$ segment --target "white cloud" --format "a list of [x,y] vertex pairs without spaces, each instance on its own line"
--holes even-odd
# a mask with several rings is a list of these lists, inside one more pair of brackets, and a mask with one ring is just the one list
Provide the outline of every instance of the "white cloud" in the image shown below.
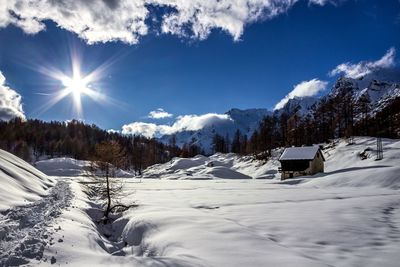
[[122,132],[123,134],[142,135],[149,138],[156,136],[161,134],[161,125],[157,125],[153,123],[138,122],[135,122],[122,126]]
[[220,29],[227,32],[232,36],[234,40],[239,40],[243,32],[245,25],[260,20],[269,19],[287,11],[293,5],[298,1],[296,0],[235,0],[237,1],[225,0],[214,1],[208,0],[155,0],[159,4],[175,8],[176,12],[171,13],[164,16],[162,24],[162,33],[169,33],[184,36],[190,35],[195,38],[204,39],[208,37],[212,29]]
[[97,42],[105,42],[117,40],[131,44],[137,43],[140,36],[147,34],[148,27],[144,24],[148,13],[144,0],[135,1],[129,0],[101,0],[96,1],[78,0],[71,1],[67,0],[32,0],[28,1],[24,0],[9,0],[0,2],[0,27],[12,24],[21,28],[27,33],[32,34],[39,32],[45,29],[44,21],[51,20],[56,23],[59,27],[75,33],[90,44]]
[[[161,29],[153,29],[157,32],[165,33],[205,40],[213,29],[220,29],[230,34],[234,40],[239,40],[246,25],[257,21],[270,19],[286,11],[300,0],[151,0],[99,0],[95,1],[79,0],[29,0],[2,0],[0,4],[0,28],[12,24],[23,29],[26,33],[34,34],[47,28],[43,21],[50,20],[56,23],[59,27],[77,34],[81,38],[90,43],[116,41],[120,41],[131,44],[137,43],[141,37],[149,33],[149,25],[145,24],[161,14],[151,14],[149,6],[161,7],[162,12],[160,20]],[[323,0],[308,0],[309,3],[322,5],[329,1]]]
[[314,4],[323,6],[324,5],[328,2],[333,2],[329,0],[309,0],[310,5],[311,4]]
[[5,85],[5,78],[1,71],[0,72],[0,120],[9,120],[18,117],[25,119],[24,111],[23,110],[21,101],[21,97],[17,92]]
[[356,79],[364,76],[376,70],[393,67],[395,64],[395,59],[396,51],[394,47],[391,47],[382,58],[376,61],[364,61],[354,64],[347,62],[339,65],[329,73],[330,76],[334,76],[339,74],[343,74],[347,77]]
[[120,132],[119,130],[109,129],[106,131],[111,134],[117,133],[121,133]]
[[149,113],[148,117],[154,119],[160,119],[169,118],[173,116],[173,114],[167,112],[163,109],[161,108],[159,108],[155,110],[150,112]]
[[208,113],[209,114],[197,115],[186,115],[177,117],[176,121],[171,125],[160,125],[152,123],[139,122],[135,122],[122,126],[122,134],[129,134],[142,135],[147,137],[151,137],[160,136],[167,134],[172,134],[183,131],[195,131],[214,124],[227,123],[233,122],[229,115],[224,114]]
[[294,89],[275,105],[274,110],[276,110],[284,107],[285,104],[291,99],[292,99],[296,97],[308,97],[313,96],[326,89],[328,82],[319,80],[317,79],[313,79],[308,81],[304,81],[294,86]]

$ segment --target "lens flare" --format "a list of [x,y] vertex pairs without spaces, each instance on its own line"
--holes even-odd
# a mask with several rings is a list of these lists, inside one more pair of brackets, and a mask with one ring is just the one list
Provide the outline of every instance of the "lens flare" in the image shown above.
[[83,118],[82,97],[87,96],[96,102],[111,102],[112,99],[103,94],[97,89],[92,88],[92,84],[99,81],[103,76],[104,69],[100,67],[91,72],[85,76],[81,74],[81,66],[79,62],[76,58],[72,58],[72,75],[70,76],[55,68],[41,67],[40,72],[60,82],[61,88],[57,89],[57,93],[51,95],[51,99],[41,107],[41,113],[49,109],[66,97],[72,97],[75,115],[79,118]]
[[66,63],[60,55],[60,64],[67,63],[63,68],[55,67],[54,60],[51,65],[44,62],[40,64],[27,64],[27,66],[44,75],[50,78],[46,87],[52,92],[40,93],[36,93],[48,97],[47,101],[32,112],[35,116],[39,116],[51,108],[64,99],[70,98],[72,105],[71,114],[76,119],[84,119],[83,114],[83,99],[86,97],[92,101],[100,104],[109,105],[115,108],[127,110],[126,103],[114,99],[109,95],[103,93],[105,86],[104,80],[112,77],[109,73],[112,66],[119,60],[124,58],[129,51],[123,51],[109,58],[93,68],[93,62],[87,58],[84,60],[92,67],[91,71],[82,71],[83,61],[84,56],[83,49],[71,42],[67,47],[69,59]]

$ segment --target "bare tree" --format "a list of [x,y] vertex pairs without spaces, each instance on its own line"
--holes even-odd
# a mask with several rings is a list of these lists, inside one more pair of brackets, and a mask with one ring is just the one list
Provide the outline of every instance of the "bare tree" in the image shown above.
[[93,164],[92,173],[98,176],[100,171],[101,178],[106,180],[104,184],[104,182],[100,183],[100,188],[97,189],[100,195],[106,198],[107,202],[105,210],[105,217],[108,218],[110,212],[117,207],[122,207],[129,208],[121,204],[117,203],[117,199],[120,195],[122,190],[122,184],[110,180],[110,177],[115,177],[117,170],[121,168],[125,165],[126,156],[125,151],[116,141],[104,141],[104,142],[97,144],[95,148],[95,158]]

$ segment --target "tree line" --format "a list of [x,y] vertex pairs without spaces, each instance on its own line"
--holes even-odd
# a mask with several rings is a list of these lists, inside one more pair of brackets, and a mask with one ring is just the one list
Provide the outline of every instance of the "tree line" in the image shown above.
[[155,139],[134,135],[125,135],[115,132],[109,132],[101,129],[95,125],[89,125],[77,120],[73,120],[69,122],[59,122],[55,121],[49,122],[42,121],[37,119],[24,121],[18,118],[8,121],[0,121],[0,148],[10,152],[20,157],[29,162],[34,162],[43,158],[47,158],[62,157],[66,156],[81,160],[96,160],[96,145],[109,141],[113,141],[123,147],[125,155],[125,159],[122,165],[123,169],[129,169],[140,175],[143,169],[154,164],[168,162],[172,157],[179,156],[193,156],[192,153],[183,150],[175,145],[161,143]]
[[300,110],[294,110],[292,114],[275,112],[274,115],[265,117],[260,124],[259,128],[249,137],[237,130],[232,140],[217,134],[214,136],[213,143],[214,152],[219,152],[223,153],[232,152],[244,155],[256,155],[257,157],[267,159],[271,157],[272,149],[279,147],[283,147],[309,145],[325,142],[335,138],[350,138],[353,136],[372,136],[392,138],[400,138],[400,97],[395,98],[383,108],[375,112],[371,111],[371,101],[367,93],[356,99],[355,100],[351,91],[342,90],[334,96],[328,96],[323,98],[311,107],[311,109],[305,114],[300,114]]
[[[260,124],[259,128],[249,136],[237,130],[232,137],[215,134],[212,141],[214,152],[226,153],[231,152],[243,155],[254,155],[259,158],[268,159],[271,155],[274,148],[281,147],[308,145],[324,142],[336,138],[349,138],[353,136],[375,136],[393,138],[400,138],[400,97],[396,98],[377,112],[371,113],[371,101],[366,93],[355,100],[351,92],[343,90],[334,96],[325,97],[311,107],[310,111],[304,115],[300,114],[299,110],[295,110],[290,114],[284,112],[265,117]],[[8,151],[30,162],[34,162],[42,158],[49,158],[67,156],[82,160],[96,160],[96,145],[109,141],[114,141],[122,147],[126,156],[122,165],[124,169],[129,169],[139,174],[147,167],[154,164],[167,162],[174,157],[191,157],[205,153],[196,143],[196,139],[178,148],[175,135],[172,135],[168,144],[161,143],[157,139],[134,135],[125,135],[115,132],[109,132],[101,129],[94,124],[89,125],[77,120],[73,120],[69,122],[45,122],[37,119],[24,121],[18,118],[8,121],[0,121],[0,148]]]

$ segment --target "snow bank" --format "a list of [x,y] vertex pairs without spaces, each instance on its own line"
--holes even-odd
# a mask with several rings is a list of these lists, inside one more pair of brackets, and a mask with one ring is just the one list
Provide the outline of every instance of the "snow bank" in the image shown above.
[[[34,164],[40,170],[48,175],[53,176],[65,176],[69,177],[84,176],[89,176],[88,170],[90,169],[91,161],[77,160],[72,158],[64,157],[60,158],[56,158],[44,160],[39,161]],[[116,173],[116,177],[133,177],[133,174],[123,170],[119,169]]]
[[226,154],[217,153],[209,157],[199,155],[193,158],[179,158],[177,157],[164,164],[159,164],[151,166],[144,171],[142,177],[145,178],[181,179],[197,180],[206,179],[238,179],[261,178],[275,178],[278,173],[277,170],[279,163],[275,160],[271,160],[266,164],[261,161],[255,160],[251,157],[242,157],[232,153]]
[[[370,137],[357,137],[354,144],[349,145],[346,141],[342,140],[338,141],[334,147],[325,150],[324,154],[326,158],[325,167],[325,173],[316,175],[311,179],[305,178],[306,185],[322,187],[333,186],[351,186],[356,187],[367,186],[393,188],[396,189],[400,188],[400,140],[386,139],[382,139],[384,159],[376,161],[376,138]],[[366,156],[363,160],[360,155],[363,151]]]
[[192,158],[175,158],[171,160],[169,169],[172,170],[188,169],[191,168],[200,166],[205,164],[205,163],[208,159],[207,157],[200,155],[198,155]]
[[29,164],[21,159],[5,151],[0,150],[0,210],[5,210],[15,206],[26,204],[35,200],[37,200],[48,193],[47,189],[54,185],[54,180],[48,177],[43,173],[39,171]]

